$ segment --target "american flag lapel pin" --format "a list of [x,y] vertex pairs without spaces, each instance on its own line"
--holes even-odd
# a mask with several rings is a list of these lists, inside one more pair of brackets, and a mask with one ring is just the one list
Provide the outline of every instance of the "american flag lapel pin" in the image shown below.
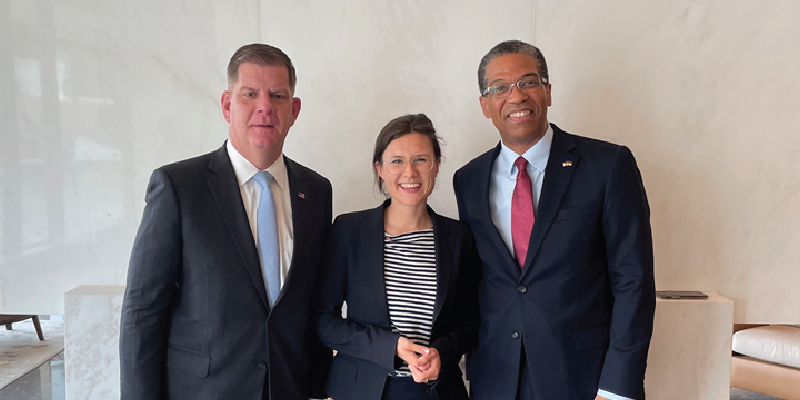
[[571,160],[568,160],[563,163],[562,162],[562,167],[571,167],[573,164]]
[[305,194],[302,192],[298,192],[298,197],[302,198],[300,199],[305,199]]

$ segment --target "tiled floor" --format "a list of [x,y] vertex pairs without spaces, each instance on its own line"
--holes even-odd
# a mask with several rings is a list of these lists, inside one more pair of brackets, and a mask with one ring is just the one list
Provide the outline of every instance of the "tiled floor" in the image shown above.
[[[63,352],[39,368],[31,372],[0,391],[0,400],[65,400],[64,361],[64,357]],[[731,389],[731,400],[780,400],[780,399],[738,389]]]
[[58,355],[37,369],[32,371],[0,391],[0,400],[65,400],[64,352]]

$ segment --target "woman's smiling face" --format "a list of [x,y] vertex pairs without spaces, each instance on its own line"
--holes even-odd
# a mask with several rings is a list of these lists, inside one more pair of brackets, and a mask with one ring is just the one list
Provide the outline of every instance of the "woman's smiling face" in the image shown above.
[[[392,204],[401,204],[409,206],[427,205],[427,199],[431,194],[439,168],[439,160],[435,158],[431,140],[423,134],[413,132],[392,140],[386,148],[382,156],[383,164],[375,166],[379,175],[383,179],[387,194],[392,198]],[[394,171],[401,163],[403,167],[402,170]],[[411,161],[416,159],[416,163]],[[390,164],[395,164],[394,168]]]

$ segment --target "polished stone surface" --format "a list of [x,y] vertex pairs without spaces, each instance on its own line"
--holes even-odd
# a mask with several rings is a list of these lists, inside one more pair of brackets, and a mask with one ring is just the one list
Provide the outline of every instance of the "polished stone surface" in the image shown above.
[[457,213],[450,184],[453,170],[497,143],[497,133],[480,112],[475,71],[481,56],[495,43],[508,38],[532,39],[534,0],[496,0],[490,6],[504,12],[487,12],[485,3],[454,0],[423,2],[358,0],[340,3],[323,0],[237,0],[202,2],[143,0],[127,2],[88,0],[0,0],[0,153],[0,312],[64,314],[63,292],[80,285],[124,285],[131,246],[140,220],[146,186],[153,168],[220,148],[228,132],[220,107],[228,60],[239,46],[258,41],[278,45],[293,59],[298,79],[295,95],[302,99],[302,111],[287,140],[285,154],[330,178],[336,190],[333,210],[337,213],[379,205],[372,183],[371,152],[377,133],[391,118],[411,112],[427,112],[447,143],[447,154],[431,204],[437,211],[453,216]]
[[64,356],[65,354],[61,353],[40,367],[30,372],[0,391],[0,400],[65,400]]
[[499,0],[494,2],[353,0],[343,4],[322,0],[235,0],[203,3],[142,0],[133,2],[1,0],[0,5],[0,274],[0,312],[63,314],[63,292],[81,284],[124,285],[131,245],[140,219],[148,177],[154,167],[217,149],[227,135],[218,100],[226,86],[225,65],[237,46],[259,40],[281,46],[293,59],[298,71],[297,95],[303,100],[301,113],[288,139],[285,153],[332,179],[335,214],[378,205],[371,179],[370,154],[377,131],[391,118],[409,112],[427,112],[445,140],[445,157],[431,203],[442,214],[456,216],[450,178],[454,170],[498,142],[497,130],[482,116],[477,99],[476,69],[481,56],[496,42],[515,37],[540,44],[548,60],[552,84],[551,121],[574,133],[630,145],[639,162],[651,204],[659,287],[716,290],[737,301],[736,322],[796,323],[800,301],[791,282],[799,282],[800,221],[800,141],[800,77],[797,73],[800,1],[629,0]]
[[66,390],[69,399],[94,400],[103,400],[119,398],[120,394],[119,337],[120,319],[124,286],[81,286],[65,293],[65,332],[64,339],[66,363],[65,368]]

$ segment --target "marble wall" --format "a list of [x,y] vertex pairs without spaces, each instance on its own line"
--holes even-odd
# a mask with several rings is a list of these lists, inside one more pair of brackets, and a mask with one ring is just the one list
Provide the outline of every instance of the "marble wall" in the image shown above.
[[0,203],[2,226],[0,241],[0,311],[64,314],[63,292],[82,284],[124,284],[128,257],[143,206],[144,190],[150,173],[156,166],[208,151],[220,145],[226,134],[217,99],[224,88],[226,58],[239,44],[256,40],[255,1],[185,3],[148,0],[134,2],[83,0],[0,0],[0,93],[0,133],[2,137],[0,183],[3,187]]
[[736,318],[739,322],[799,322],[800,298],[791,294],[800,275],[796,260],[800,258],[800,184],[798,172],[800,86],[797,73],[799,27],[793,22],[800,8],[793,0],[778,0],[756,5],[746,1],[606,1],[505,0],[494,2],[353,0],[344,2],[257,0],[196,1],[0,0],[0,115],[0,312],[64,313],[63,292],[81,284],[124,285],[130,248],[142,212],[144,191],[150,172],[160,165],[213,150],[222,144],[227,128],[218,106],[228,58],[239,45],[259,40],[279,46],[291,56],[298,70],[297,94],[303,101],[302,112],[287,141],[286,154],[328,176],[334,185],[335,213],[365,208],[379,203],[371,182],[370,153],[377,131],[391,118],[409,112],[427,112],[445,139],[445,159],[431,205],[445,215],[457,215],[450,179],[454,170],[496,143],[496,130],[480,113],[475,72],[480,58],[495,43],[511,37],[538,43],[548,57],[554,99],[550,120],[572,132],[628,144],[638,157],[652,204],[659,288],[713,289],[737,301]]
[[281,47],[293,60],[299,77],[296,93],[302,100],[302,111],[288,138],[285,154],[327,175],[335,187],[335,214],[374,206],[381,200],[372,189],[371,150],[379,129],[392,118],[410,112],[427,112],[446,140],[445,160],[432,205],[444,214],[457,214],[450,182],[453,171],[498,140],[490,122],[483,119],[479,109],[476,70],[480,57],[495,43],[508,38],[533,39],[533,1],[505,0],[495,3],[500,9],[515,10],[521,20],[508,25],[508,14],[487,14],[483,2],[309,1],[304,2],[251,0],[201,1],[0,0],[0,94],[0,224],[0,312],[64,313],[63,292],[80,285],[124,285],[129,255],[144,203],[144,192],[150,174],[157,166],[214,150],[227,138],[227,127],[220,109],[220,95],[226,87],[226,67],[231,54],[242,44],[261,41]]

